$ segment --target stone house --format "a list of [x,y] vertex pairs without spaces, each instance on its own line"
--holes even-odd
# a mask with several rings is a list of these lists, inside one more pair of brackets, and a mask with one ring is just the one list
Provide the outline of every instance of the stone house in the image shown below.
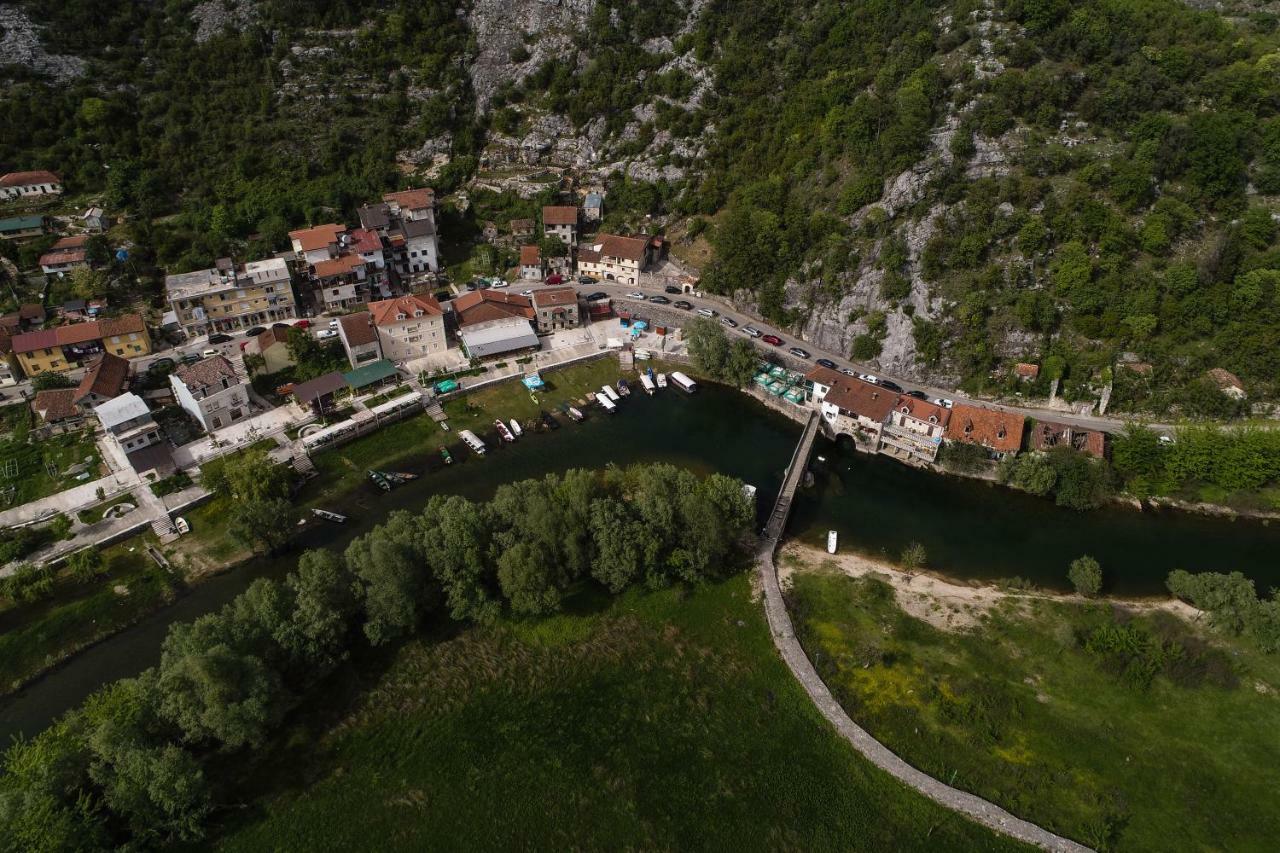
[[655,251],[651,239],[647,237],[625,237],[613,235],[598,235],[590,246],[585,246],[578,252],[578,272],[603,280],[615,282],[632,286],[638,282],[640,274],[651,265]]
[[431,296],[410,295],[372,303],[368,311],[377,335],[383,358],[396,363],[446,351],[448,344],[444,321],[444,308]]
[[593,191],[587,193],[583,205],[583,217],[586,222],[597,223],[601,221],[603,217],[603,194]]
[[354,369],[364,364],[381,359],[383,357],[378,335],[369,312],[365,311],[340,317],[338,321],[338,332],[350,365]]
[[998,459],[1017,454],[1021,450],[1025,427],[1025,419],[1022,415],[960,403],[956,403],[951,410],[951,414],[944,433],[945,442],[976,444],[987,449],[991,457]]
[[1106,434],[1100,431],[1077,427],[1067,424],[1036,419],[1031,430],[1030,447],[1038,451],[1047,451],[1059,447],[1070,447],[1077,451],[1101,458],[1106,454]]
[[543,266],[540,249],[535,245],[522,245],[520,249],[520,278],[524,280],[540,280],[544,277],[543,272]]
[[259,355],[263,360],[263,366],[256,372],[266,374],[273,374],[295,365],[287,344],[287,330],[273,327],[261,333],[247,343],[244,348],[245,355]]
[[873,452],[879,449],[882,431],[897,397],[881,387],[821,366],[816,366],[805,375],[813,384],[812,404],[817,407],[830,434],[835,435],[846,435]]
[[573,206],[543,206],[542,212],[544,236],[557,238],[571,248],[576,246],[578,241],[578,208]]
[[562,329],[578,328],[581,324],[581,314],[577,294],[573,287],[558,287],[534,291],[532,301],[537,329],[540,333],[548,333]]
[[34,171],[17,172],[0,175],[0,200],[5,200],[61,194],[63,190],[60,177],[51,171],[38,170]]
[[952,412],[936,404],[905,395],[899,395],[895,401],[882,435],[882,449],[893,455],[904,455],[909,458],[932,463],[935,459]]
[[178,404],[198,420],[206,431],[213,432],[250,415],[248,387],[237,374],[232,364],[223,356],[215,355],[190,365],[182,365],[168,378]]

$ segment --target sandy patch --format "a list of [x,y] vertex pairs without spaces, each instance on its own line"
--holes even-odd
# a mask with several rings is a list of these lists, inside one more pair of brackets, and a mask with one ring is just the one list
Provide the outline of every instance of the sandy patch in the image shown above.
[[[778,564],[779,581],[785,587],[795,570],[814,570],[831,567],[852,577],[878,576],[893,588],[898,606],[906,613],[944,630],[964,630],[977,625],[985,614],[1007,600],[1028,601],[1038,599],[1083,603],[1088,600],[1078,595],[1009,591],[988,585],[966,584],[923,572],[909,573],[889,563],[852,552],[829,554],[820,548],[792,541],[783,546]],[[1202,612],[1180,600],[1128,600],[1105,598],[1099,601],[1122,605],[1133,610],[1164,610],[1191,621],[1198,619]]]

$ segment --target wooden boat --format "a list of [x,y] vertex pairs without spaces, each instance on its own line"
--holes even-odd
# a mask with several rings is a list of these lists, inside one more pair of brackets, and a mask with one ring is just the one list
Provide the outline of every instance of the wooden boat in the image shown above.
[[176,530],[180,534],[186,534],[190,532],[190,526],[186,519],[182,517],[176,517],[174,520]]
[[616,409],[615,403],[602,393],[597,393],[595,397],[600,406],[607,412],[613,414]]
[[838,538],[837,530],[829,530],[827,536],[827,550],[829,554],[835,554],[837,550]]
[[512,417],[509,422],[512,432],[517,439],[523,435],[523,430],[518,420]]
[[345,515],[317,508],[313,508],[312,513],[319,518],[338,523],[343,523],[348,519]]
[[663,389],[667,387],[667,375],[664,373],[658,373],[656,378],[656,382],[658,389]]
[[446,465],[451,464],[453,460],[447,448],[442,445],[439,449],[441,455]]
[[387,476],[394,482],[402,483],[418,479],[419,475],[415,473],[403,472],[387,472]]
[[503,421],[495,418],[494,425],[499,435],[502,440],[510,443],[516,441],[511,431]]
[[585,420],[585,415],[575,407],[569,406],[567,411],[569,416],[574,420],[578,422],[581,422]]
[[369,470],[368,474],[370,478],[378,487],[384,491],[391,491],[392,485],[390,481],[381,471]]
[[629,384],[627,383],[625,379],[620,378],[617,383],[617,386],[619,394],[624,397],[629,396],[631,392]]

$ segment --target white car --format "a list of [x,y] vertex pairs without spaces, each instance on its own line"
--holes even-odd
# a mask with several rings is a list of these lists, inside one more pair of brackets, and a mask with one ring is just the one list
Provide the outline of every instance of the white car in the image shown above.
[[215,356],[220,354],[218,349],[209,348],[202,351],[201,355],[203,359],[204,358]]
[[503,280],[499,280],[491,284],[491,287],[496,289],[505,288],[509,287],[509,283]]
[[627,294],[627,297],[633,299],[646,300],[647,298],[645,294],[638,291],[634,291]]
[[717,312],[712,309],[706,308],[696,308],[696,313],[705,317],[712,318],[717,317]]
[[741,329],[741,332],[753,338],[758,338],[763,334],[757,329],[752,326],[746,326]]
[[875,375],[869,374],[858,374],[858,378],[863,381],[874,384],[876,384],[880,381],[878,379]]
[[858,373],[850,368],[843,368],[839,371],[844,375],[852,377],[857,377]]
[[337,337],[338,333],[336,330],[331,328],[322,330],[317,333],[316,338],[319,340],[325,340]]
[[328,328],[336,331],[338,329],[339,323],[338,319],[335,318],[330,320],[328,324]]
[[940,397],[932,400],[934,404],[950,410],[954,405],[952,400]]
[[522,290],[521,295],[525,297],[531,297],[534,292],[532,289],[527,289],[523,291]]

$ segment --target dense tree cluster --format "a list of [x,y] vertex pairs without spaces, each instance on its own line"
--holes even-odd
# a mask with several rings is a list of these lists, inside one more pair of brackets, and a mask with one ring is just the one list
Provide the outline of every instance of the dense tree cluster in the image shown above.
[[722,324],[710,319],[698,318],[688,324],[685,331],[689,353],[699,371],[711,377],[740,388],[750,383],[760,364],[760,356],[753,344],[744,338],[736,338],[731,343]]
[[1053,496],[1057,505],[1077,510],[1086,510],[1098,507],[1110,497],[1112,491],[1110,467],[1104,459],[1096,459],[1067,447],[1058,447],[1046,452],[1026,453],[1004,459],[999,468],[1000,479],[1008,484],[1038,496]]
[[1153,430],[1132,424],[1113,439],[1112,459],[1115,471],[1122,478],[1128,491],[1139,496],[1189,494],[1207,487],[1224,496],[1259,492],[1280,480],[1280,431],[1246,427],[1222,430],[1211,426],[1195,426],[1178,429],[1171,443],[1163,442]]
[[1257,643],[1262,650],[1269,653],[1280,650],[1280,598],[1273,589],[1270,599],[1259,598],[1255,591],[1254,583],[1239,572],[1227,574],[1213,572],[1191,573],[1177,569],[1168,576],[1167,585],[1172,594],[1207,612],[1215,627],[1234,635],[1245,635]]
[[[164,642],[160,666],[106,688],[32,740],[16,744],[5,754],[0,782],[0,839],[5,850],[144,848],[200,839],[223,782],[234,776],[226,756],[263,744],[292,709],[350,654],[365,644],[384,644],[439,619],[490,621],[507,612],[517,616],[552,613],[575,587],[592,582],[615,594],[636,583],[653,587],[709,580],[737,569],[737,549],[756,515],[739,481],[715,474],[702,478],[665,464],[593,472],[582,470],[504,485],[487,504],[437,495],[420,513],[394,512],[383,525],[352,542],[343,556],[329,551],[307,551],[283,583],[261,578],[219,612],[173,627]],[[239,462],[214,473],[239,500],[268,500],[273,488],[250,481],[253,466]]]

